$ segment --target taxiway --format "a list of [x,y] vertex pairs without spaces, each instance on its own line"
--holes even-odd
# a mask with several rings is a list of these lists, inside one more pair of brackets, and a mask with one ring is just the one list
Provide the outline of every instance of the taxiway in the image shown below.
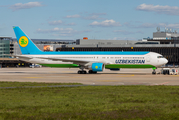
[[[77,74],[78,69],[60,68],[48,68],[42,67],[44,68],[1,68],[0,71],[0,81],[7,81],[28,82],[45,82],[52,83],[50,82],[61,83],[81,83],[85,85],[179,85],[179,75],[163,75],[159,74],[153,75],[151,74],[152,70],[153,69],[122,69],[119,71],[115,71],[105,70],[104,72],[100,72],[96,74]],[[157,68],[157,72],[161,71]]]

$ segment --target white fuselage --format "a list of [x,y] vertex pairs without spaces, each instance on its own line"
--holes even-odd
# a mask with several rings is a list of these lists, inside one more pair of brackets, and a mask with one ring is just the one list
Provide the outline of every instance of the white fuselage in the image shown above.
[[[157,67],[161,66],[167,63],[169,61],[165,58],[159,56],[163,56],[162,55],[157,53],[151,52],[147,53],[149,54],[141,55],[22,55],[20,56],[29,57],[33,59],[20,58],[18,59],[23,60],[31,63],[40,64],[74,64],[74,62],[64,62],[60,60],[52,60],[47,58],[51,57],[49,58],[72,59],[77,61],[79,60],[83,60],[91,62],[100,62],[105,64],[103,65],[114,64],[132,64],[130,65],[136,64],[151,65]],[[82,63],[77,63],[80,64],[84,64]]]

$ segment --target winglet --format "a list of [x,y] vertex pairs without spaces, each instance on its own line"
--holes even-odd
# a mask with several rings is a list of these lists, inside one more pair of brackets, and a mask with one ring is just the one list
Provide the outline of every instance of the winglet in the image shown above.
[[33,41],[17,26],[13,26],[14,31],[17,39],[17,41],[21,50],[22,54],[39,54],[43,52],[33,43]]

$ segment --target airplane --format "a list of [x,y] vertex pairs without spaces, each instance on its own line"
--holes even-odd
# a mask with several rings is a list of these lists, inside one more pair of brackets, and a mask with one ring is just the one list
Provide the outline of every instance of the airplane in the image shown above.
[[168,60],[158,53],[146,51],[141,52],[137,51],[45,51],[45,52],[40,50],[33,42],[17,25],[13,27],[22,55],[9,55],[12,56],[17,57],[18,59],[32,63],[39,64],[43,66],[51,67],[70,68],[77,68],[82,69],[77,72],[79,74],[87,74],[86,70],[90,70],[88,72],[89,74],[93,74],[99,72],[101,72],[106,69],[115,70],[120,70],[120,68],[152,68],[153,70],[152,74],[156,74],[155,68],[156,69],[160,66],[165,65],[168,61]]

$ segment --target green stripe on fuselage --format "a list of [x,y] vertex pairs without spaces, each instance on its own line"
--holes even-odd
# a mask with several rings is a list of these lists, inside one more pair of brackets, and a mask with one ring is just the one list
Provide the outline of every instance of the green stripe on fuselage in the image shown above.
[[78,68],[80,66],[76,64],[40,64],[40,65],[48,67],[53,67],[66,68]]
[[[147,64],[112,64],[108,65],[105,65],[106,70],[107,69],[114,68],[155,68],[155,66]],[[40,64],[40,65],[48,67],[52,67],[67,68],[77,68],[80,66],[76,64]]]

